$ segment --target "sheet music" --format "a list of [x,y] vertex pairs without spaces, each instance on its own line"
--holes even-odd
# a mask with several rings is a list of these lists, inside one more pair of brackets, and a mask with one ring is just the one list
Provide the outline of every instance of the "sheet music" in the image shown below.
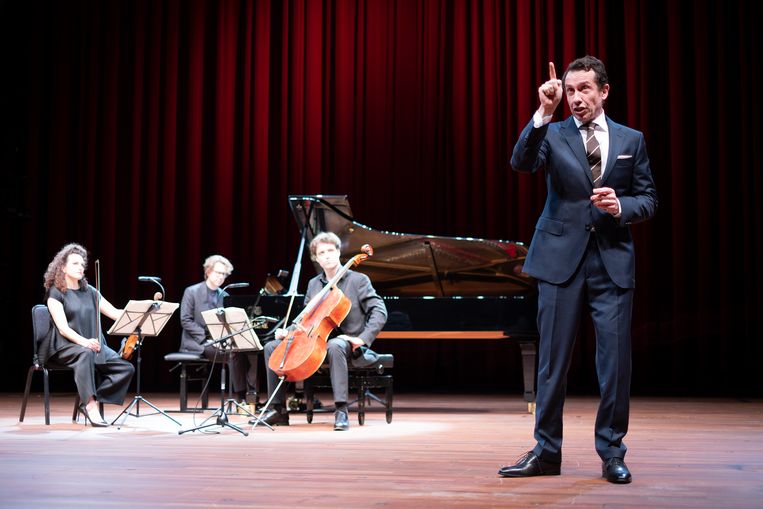
[[[175,310],[179,307],[179,303],[174,303],[162,301],[146,300],[130,300],[127,304],[118,318],[107,332],[110,335],[132,335],[140,326],[142,336],[157,336],[161,331],[169,320]],[[145,320],[142,319],[146,316]]]
[[[234,334],[229,340],[233,350],[262,350],[262,346],[256,334],[253,329],[251,322],[246,312],[243,308],[231,307],[226,308],[219,308],[203,311],[202,316],[206,323],[208,329],[213,340]],[[221,347],[221,343],[216,343],[216,347]]]

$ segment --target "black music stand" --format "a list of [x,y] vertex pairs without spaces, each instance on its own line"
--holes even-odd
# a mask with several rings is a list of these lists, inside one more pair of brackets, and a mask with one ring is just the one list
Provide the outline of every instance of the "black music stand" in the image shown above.
[[[153,404],[141,395],[141,381],[142,347],[144,338],[150,336],[157,336],[169,320],[169,319],[180,304],[151,300],[135,301],[131,300],[125,307],[122,313],[109,330],[107,334],[127,336],[137,334],[138,340],[135,348],[137,353],[136,393],[132,402],[111,422],[112,426],[124,415],[122,422],[117,428],[121,428],[128,416],[140,417],[140,402],[142,401],[159,413],[180,426],[181,423]],[[131,413],[134,406],[136,410],[135,414]],[[145,416],[154,414],[143,414]]]
[[[246,407],[232,398],[224,399],[226,376],[226,365],[229,361],[231,354],[239,352],[243,353],[263,350],[245,309],[234,307],[207,310],[202,312],[202,317],[213,340],[210,344],[214,345],[222,351],[226,357],[225,362],[221,363],[221,405],[206,419],[199,426],[177,432],[181,434],[214,426],[229,427],[248,437],[248,433],[239,427],[229,422],[228,415],[234,406],[250,417],[255,417]],[[207,423],[211,418],[215,418],[215,423]]]

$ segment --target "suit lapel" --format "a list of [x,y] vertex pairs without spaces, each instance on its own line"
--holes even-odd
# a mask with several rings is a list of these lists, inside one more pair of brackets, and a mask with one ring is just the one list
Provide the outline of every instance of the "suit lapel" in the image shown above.
[[587,160],[585,147],[583,143],[582,136],[574,121],[574,117],[570,116],[560,129],[560,133],[562,137],[568,145],[583,169],[583,173],[591,185],[593,187],[593,181],[588,160]]
[[602,186],[604,184],[611,174],[617,160],[617,156],[621,153],[621,149],[623,141],[623,134],[619,125],[613,122],[607,117],[607,121],[609,133],[609,144],[607,162],[602,181]]

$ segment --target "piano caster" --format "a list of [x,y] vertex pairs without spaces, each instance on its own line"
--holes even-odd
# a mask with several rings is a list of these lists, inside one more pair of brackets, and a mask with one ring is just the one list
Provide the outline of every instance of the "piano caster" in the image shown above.
[[529,402],[527,403],[528,413],[535,415],[536,411],[536,403],[534,402]]

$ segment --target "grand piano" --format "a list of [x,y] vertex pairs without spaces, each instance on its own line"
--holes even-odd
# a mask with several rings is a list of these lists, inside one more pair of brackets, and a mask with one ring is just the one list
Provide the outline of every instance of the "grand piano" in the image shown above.
[[[347,197],[340,195],[291,195],[288,200],[302,239],[297,263],[288,290],[267,285],[255,299],[242,296],[227,299],[225,304],[246,307],[252,317],[263,316],[281,318],[285,315],[290,299],[287,295],[295,293],[301,270],[300,261],[305,248],[316,234],[322,231],[333,231],[342,241],[342,263],[359,252],[362,245],[371,244],[375,254],[353,269],[368,275],[377,291],[384,298],[389,314],[388,322],[378,338],[401,339],[499,340],[516,342],[521,350],[525,401],[532,412],[535,399],[535,375],[538,331],[536,327],[537,297],[535,281],[521,270],[528,249],[524,243],[483,239],[395,233],[376,230],[355,221]],[[294,299],[294,306],[302,304],[302,295]],[[291,318],[300,311],[292,307]]]

